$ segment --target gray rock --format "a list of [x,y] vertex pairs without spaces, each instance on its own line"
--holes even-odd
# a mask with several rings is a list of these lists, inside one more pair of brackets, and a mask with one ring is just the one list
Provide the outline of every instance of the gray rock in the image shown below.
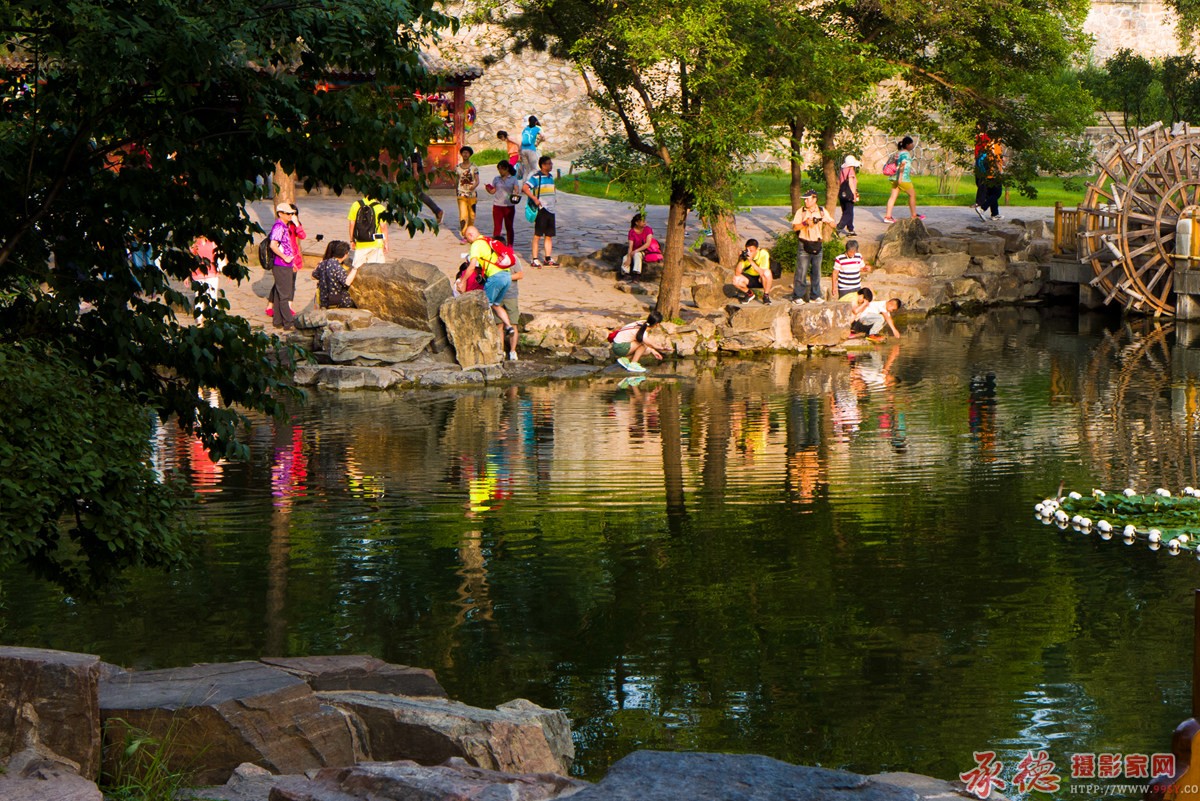
[[5,722],[0,728],[0,760],[31,748],[53,754],[77,766],[79,774],[89,780],[97,775],[101,760],[100,744],[101,716],[98,700],[101,662],[96,656],[51,650],[4,646],[0,651],[0,720]]
[[278,776],[252,763],[243,763],[237,767],[225,785],[182,790],[177,797],[182,801],[269,801],[270,793],[275,786],[282,783],[308,781],[302,777],[290,776]]
[[973,256],[1003,256],[1005,247],[1005,242],[1004,238],[995,236],[984,236],[971,239],[968,246],[968,253]]
[[56,761],[36,758],[22,759],[19,754],[0,774],[0,801],[103,801],[103,796],[98,787],[93,781],[81,777],[71,769]]
[[960,277],[966,272],[971,263],[971,257],[963,252],[932,255],[928,260],[930,277],[938,279],[952,279]]
[[457,363],[464,368],[499,363],[504,346],[497,320],[482,291],[472,291],[446,300],[441,306],[439,312]]
[[320,373],[323,367],[317,364],[302,364],[296,366],[293,371],[293,382],[299,386],[312,386],[316,384],[319,378]]
[[753,302],[746,304],[731,306],[729,314],[729,327],[736,332],[759,331],[770,330],[778,318],[789,316],[791,311],[789,304],[783,303],[775,303],[768,305]]
[[[428,765],[439,764],[452,757],[461,757],[477,767],[520,773],[567,773],[573,761],[573,748],[564,752],[561,733],[570,729],[564,713],[533,706],[483,709],[444,699],[403,697],[361,692],[326,692],[318,694],[322,700],[349,713],[362,723],[360,734],[371,759],[378,761],[409,759]],[[547,716],[562,716],[554,725],[547,724]]]
[[314,307],[310,307],[297,314],[295,322],[297,328],[304,329],[318,329],[327,327],[331,325],[338,325],[345,329],[356,329],[368,327],[374,323],[377,318],[369,311],[364,309],[321,309]]
[[483,383],[483,376],[476,370],[444,369],[435,369],[413,377],[420,386],[434,388],[469,385]]
[[[567,380],[587,377],[594,374],[603,368],[599,366],[593,365],[578,364],[563,367],[551,373],[548,377],[554,380]],[[606,360],[608,350],[604,348],[605,358],[597,361],[602,361]],[[589,350],[601,350],[599,349],[586,349]]]
[[732,332],[727,336],[722,337],[718,343],[718,349],[723,352],[763,351],[771,349],[775,338],[767,331],[750,331]]
[[433,341],[433,335],[425,331],[417,330],[390,323],[384,323],[367,328],[326,333],[323,345],[333,363],[361,362],[365,361],[388,364],[410,361],[420,355]]
[[552,774],[517,775],[474,767],[458,759],[450,759],[446,764],[428,767],[409,761],[367,764],[347,768],[322,770],[309,781],[290,776],[288,781],[278,783],[270,801],[371,801],[386,799],[401,801],[541,801],[568,796],[577,790],[588,786],[586,782]]
[[759,801],[918,801],[918,796],[912,790],[876,781],[861,775],[840,771],[798,766],[756,755],[638,751],[616,762],[599,782],[572,795],[574,801]]
[[997,255],[986,255],[974,257],[972,261],[977,271],[989,273],[1002,273],[1008,270],[1008,263],[1005,257]]
[[350,289],[351,296],[360,310],[367,310],[379,318],[403,327],[431,333],[433,349],[438,352],[448,347],[445,330],[437,313],[441,304],[452,296],[450,280],[432,264],[406,259],[395,259],[384,263],[363,265]]
[[[134,671],[100,682],[99,693],[106,745],[120,745],[134,730],[146,732],[159,741],[171,743],[165,751],[169,769],[191,771],[199,783],[214,784],[224,783],[239,764],[250,761],[279,773],[297,773],[326,766],[353,764],[356,760],[353,733],[344,714],[323,706],[306,683],[282,670],[255,662],[234,662],[155,671]],[[123,748],[108,748],[105,753],[115,760]]]
[[382,390],[392,387],[401,380],[400,373],[388,366],[364,366],[336,365],[322,368],[316,379],[317,386],[323,389],[341,391],[359,389],[369,389]]
[[720,309],[728,302],[729,293],[724,285],[712,283],[696,283],[691,288],[692,300],[696,307],[703,311],[708,311]]
[[388,663],[370,655],[345,655],[341,656],[268,657],[260,659],[263,663],[283,670],[304,681],[315,691],[359,690],[400,695],[446,697],[446,692],[437,680],[433,670]]
[[913,257],[918,255],[917,242],[929,238],[928,232],[924,224],[920,219],[901,219],[889,227],[880,242],[879,249],[875,259],[880,266],[887,266],[890,259],[901,257]]
[[1009,272],[1017,277],[1023,282],[1031,282],[1040,278],[1041,269],[1038,264],[1031,262],[1013,262],[1009,268]]
[[[950,782],[918,774],[902,772],[888,772],[874,775],[870,777],[874,781],[912,790],[921,801],[956,801],[960,799],[975,797],[965,792],[965,784],[961,782]],[[993,791],[989,796],[989,801],[1007,801],[1006,797]]]
[[488,365],[481,365],[474,368],[474,371],[479,373],[484,382],[498,381],[504,378],[504,368],[502,364],[492,364]]
[[852,305],[848,303],[828,303],[808,304],[801,306],[793,306],[791,315],[792,333],[796,341],[804,345],[834,345],[844,341],[849,332],[849,327],[853,319]]

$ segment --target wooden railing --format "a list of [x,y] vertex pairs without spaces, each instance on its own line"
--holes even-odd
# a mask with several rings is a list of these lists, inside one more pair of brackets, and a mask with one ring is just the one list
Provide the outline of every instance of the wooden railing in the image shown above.
[[1063,209],[1062,200],[1054,205],[1054,255],[1068,255],[1073,258],[1079,258],[1079,209]]
[[1074,258],[1078,258],[1078,226],[1081,214],[1077,208],[1069,209],[1065,208],[1060,200],[1055,204],[1054,227],[1054,247],[1053,251],[1055,255],[1064,255]]

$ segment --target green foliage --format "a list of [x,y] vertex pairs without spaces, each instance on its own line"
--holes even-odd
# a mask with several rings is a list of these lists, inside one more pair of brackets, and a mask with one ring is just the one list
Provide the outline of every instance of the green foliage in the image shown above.
[[593,140],[588,146],[572,163],[575,168],[591,171],[604,177],[606,198],[615,185],[623,197],[638,205],[642,210],[648,204],[665,202],[666,192],[662,190],[667,174],[659,160],[645,153],[632,149],[627,138],[619,134],[612,134],[604,138]]
[[1127,135],[1140,128],[1159,120],[1169,123],[1200,120],[1200,60],[1193,56],[1178,56],[1160,60],[1151,60],[1128,49],[1118,51],[1100,67],[1090,66],[1079,73],[1081,82],[1095,98],[1098,112],[1121,112],[1124,116],[1124,128]]
[[[774,234],[769,248],[772,256],[781,265],[783,272],[794,272],[798,247],[798,238],[796,232],[787,229]],[[845,252],[844,240],[839,236],[833,236],[825,242],[822,251],[822,275],[831,277],[833,269],[834,259]]]
[[145,730],[132,726],[119,717],[106,723],[106,739],[118,732],[122,735],[120,742],[109,744],[108,750],[117,752],[106,763],[114,766],[111,773],[101,776],[101,786],[107,801],[175,801],[179,793],[191,785],[191,773],[173,768],[172,763],[178,759],[173,745],[179,729],[173,719],[162,741]]
[[148,462],[155,415],[147,409],[132,404],[98,374],[90,374],[51,354],[0,344],[0,397],[7,411],[0,419],[0,531],[0,563],[19,561],[76,593],[95,588],[132,563],[167,565],[179,560],[186,487],[160,480]]
[[[288,364],[300,354],[230,316],[224,299],[204,305],[205,327],[177,318],[196,261],[187,249],[200,234],[211,238],[230,262],[223,274],[234,281],[249,277],[242,256],[254,236],[244,202],[257,196],[254,178],[272,171],[276,163],[303,176],[304,185],[353,186],[388,203],[387,215],[413,230],[420,225],[415,182],[407,173],[390,182],[380,154],[408,154],[428,141],[430,109],[410,97],[435,85],[418,60],[418,44],[447,22],[428,0],[322,0],[266,5],[245,0],[68,0],[55,4],[0,0],[6,58],[0,72],[0,191],[7,205],[0,219],[0,343],[22,343],[57,371],[65,361],[138,407],[148,406],[195,432],[218,457],[245,454],[236,437],[244,408],[276,413],[290,389]],[[108,539],[102,549],[137,557],[137,542]],[[147,247],[159,260],[148,267],[135,267],[128,253]],[[115,530],[114,519],[77,528],[83,538]],[[98,498],[88,513],[102,518],[117,510]],[[202,388],[218,389],[223,404],[214,407],[200,397]],[[134,533],[151,522],[135,516],[123,522]],[[49,542],[21,544],[38,553],[54,550]],[[102,544],[79,545],[93,559]],[[60,464],[70,480],[81,466]],[[50,537],[39,516],[36,530]]]
[[472,158],[472,163],[480,167],[487,166],[493,166],[501,160],[507,161],[508,155],[506,148],[487,148],[487,149],[476,151]]

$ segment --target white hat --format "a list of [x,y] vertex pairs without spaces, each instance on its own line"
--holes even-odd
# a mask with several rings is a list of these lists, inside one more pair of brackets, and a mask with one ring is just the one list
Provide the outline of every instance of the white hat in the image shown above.
[[297,211],[294,205],[289,203],[281,203],[275,206],[276,214],[285,213],[295,214]]
[[849,167],[861,168],[862,164],[854,155],[846,155],[842,164],[842,168]]

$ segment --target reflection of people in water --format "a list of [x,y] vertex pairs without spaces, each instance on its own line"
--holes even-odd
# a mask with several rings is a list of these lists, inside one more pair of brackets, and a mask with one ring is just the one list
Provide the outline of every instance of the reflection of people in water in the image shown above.
[[304,494],[307,475],[307,459],[303,445],[303,430],[298,426],[277,428],[276,441],[271,470],[271,491],[277,506],[288,504],[291,498]]
[[996,427],[996,377],[994,373],[989,372],[985,374],[974,376],[969,383],[968,420],[971,438],[979,444],[981,458],[985,461],[995,461]]
[[764,401],[760,400],[752,404],[748,401],[740,401],[731,406],[731,423],[733,435],[739,451],[746,457],[747,461],[753,461],[756,455],[764,453],[767,448],[770,429],[770,412],[768,404]]
[[821,433],[823,398],[815,395],[804,396],[793,394],[787,406],[787,458],[786,489],[790,495],[803,502],[811,502],[825,485],[824,465],[820,450],[822,439]]

